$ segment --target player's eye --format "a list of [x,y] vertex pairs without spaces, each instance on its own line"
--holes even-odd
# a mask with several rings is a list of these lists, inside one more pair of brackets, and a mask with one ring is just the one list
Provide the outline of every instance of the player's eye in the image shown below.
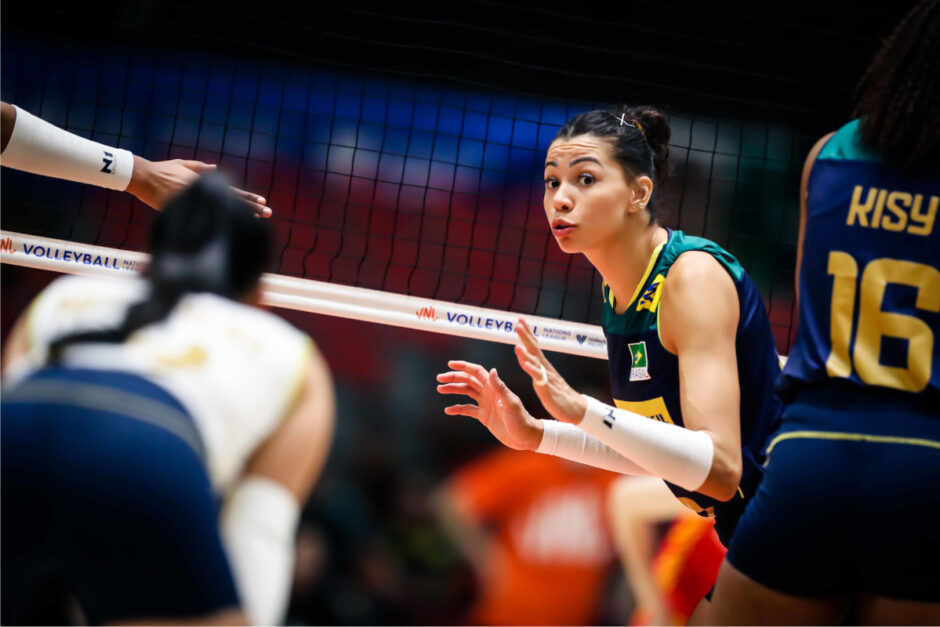
[[547,189],[555,189],[560,185],[557,179],[553,177],[549,177],[545,179],[545,185]]
[[579,175],[579,180],[582,184],[586,185],[590,185],[594,183],[596,179],[592,174],[588,173],[583,173]]

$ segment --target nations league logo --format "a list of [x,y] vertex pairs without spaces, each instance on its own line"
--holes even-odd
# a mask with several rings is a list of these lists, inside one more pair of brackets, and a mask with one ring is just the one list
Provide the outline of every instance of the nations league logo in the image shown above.
[[582,334],[577,334],[576,337],[577,341],[579,345],[584,343],[587,337],[586,335]]
[[631,356],[631,368],[629,381],[645,381],[651,378],[648,372],[648,358],[645,341],[635,343],[628,344]]

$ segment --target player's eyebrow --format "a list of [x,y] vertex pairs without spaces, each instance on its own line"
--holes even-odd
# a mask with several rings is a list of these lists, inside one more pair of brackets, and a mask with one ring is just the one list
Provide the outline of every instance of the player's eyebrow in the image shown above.
[[[590,157],[583,157],[572,160],[569,164],[569,166],[572,166],[582,162],[592,162],[597,164],[602,165],[596,158]],[[558,163],[554,161],[548,161],[545,163],[545,167],[557,167]]]
[[582,158],[575,159],[570,162],[569,166],[572,166],[582,162],[592,162],[601,165],[601,164],[596,158],[590,157],[580,157]]

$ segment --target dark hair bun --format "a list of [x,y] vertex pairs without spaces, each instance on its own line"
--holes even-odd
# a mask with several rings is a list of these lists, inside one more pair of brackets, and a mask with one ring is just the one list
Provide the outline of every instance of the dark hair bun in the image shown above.
[[656,183],[660,184],[669,176],[669,141],[671,137],[671,131],[665,114],[658,109],[648,106],[627,107],[627,117],[635,120],[642,125],[642,131],[652,153],[656,176]]

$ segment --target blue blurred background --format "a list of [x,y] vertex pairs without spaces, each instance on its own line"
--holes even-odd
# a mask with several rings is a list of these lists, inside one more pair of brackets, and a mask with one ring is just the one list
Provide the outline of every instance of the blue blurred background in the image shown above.
[[[559,126],[573,113],[621,102],[663,105],[674,133],[670,148],[674,171],[662,195],[663,224],[716,240],[737,256],[762,290],[781,353],[793,341],[793,279],[800,168],[812,141],[850,117],[852,87],[878,44],[909,5],[779,3],[779,19],[766,20],[757,9],[718,4],[626,2],[610,13],[574,6],[476,1],[425,7],[419,17],[376,2],[269,3],[251,7],[149,0],[108,7],[95,3],[4,3],[0,88],[2,98],[72,132],[155,159],[194,158],[218,164],[242,186],[269,199],[278,245],[273,272],[589,323],[600,321],[599,279],[583,257],[563,255],[550,237],[542,209],[541,158]],[[315,337],[335,373],[339,402],[339,427],[327,470],[306,508],[298,546],[298,572],[290,616],[301,624],[452,624],[462,621],[476,591],[473,572],[431,513],[427,497],[447,476],[494,445],[486,431],[469,420],[444,416],[433,378],[451,357],[496,366],[536,416],[542,412],[509,347],[282,310],[277,312]],[[128,195],[2,170],[2,228],[138,251],[144,248],[152,211]],[[2,336],[36,293],[54,277],[46,272],[2,266]],[[576,388],[607,396],[605,362],[557,354],[552,360]],[[624,623],[630,607],[623,582],[614,575],[596,621]]]

